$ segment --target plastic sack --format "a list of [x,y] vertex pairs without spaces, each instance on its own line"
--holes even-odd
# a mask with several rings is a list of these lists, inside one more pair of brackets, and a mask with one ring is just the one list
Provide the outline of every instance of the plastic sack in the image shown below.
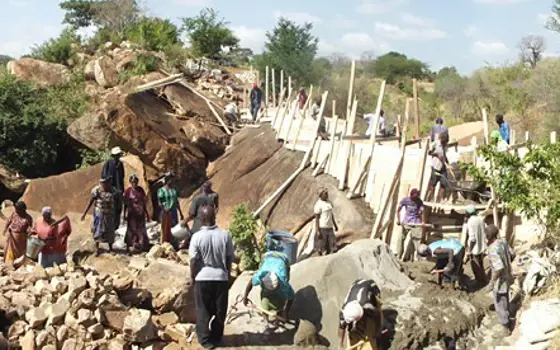
[[187,239],[190,234],[190,230],[185,226],[181,223],[180,223],[176,225],[171,229],[171,233],[174,238],[181,241]]

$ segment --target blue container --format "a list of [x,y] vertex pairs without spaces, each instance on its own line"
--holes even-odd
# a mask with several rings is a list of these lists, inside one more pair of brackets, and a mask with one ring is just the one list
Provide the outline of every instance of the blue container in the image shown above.
[[266,251],[280,251],[286,254],[288,258],[291,265],[297,262],[297,258],[298,242],[291,233],[284,231],[274,230],[266,233]]

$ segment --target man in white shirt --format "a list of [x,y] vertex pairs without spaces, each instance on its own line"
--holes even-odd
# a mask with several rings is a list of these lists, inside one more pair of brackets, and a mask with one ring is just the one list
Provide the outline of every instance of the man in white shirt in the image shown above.
[[[384,137],[386,136],[386,121],[384,116],[384,112],[382,109],[380,112],[377,131],[377,135]],[[363,116],[364,120],[369,124],[368,128],[366,132],[366,136],[370,136],[374,126],[373,124],[375,119],[375,114],[371,113],[368,113]]]
[[314,207],[315,223],[317,242],[317,250],[320,255],[329,254],[336,252],[336,243],[335,230],[338,231],[338,227],[333,214],[333,208],[332,204],[328,199],[328,192],[326,188],[322,187],[318,190],[319,198]]
[[237,102],[231,102],[225,107],[225,111],[224,115],[230,126],[234,126],[233,125],[237,120]]
[[466,214],[466,223],[465,228],[467,232],[467,245],[466,243],[467,254],[470,258],[472,271],[477,283],[481,286],[487,285],[487,277],[485,271],[483,261],[487,246],[485,231],[484,221],[482,216],[477,215],[475,207],[472,205],[468,205],[465,210]]

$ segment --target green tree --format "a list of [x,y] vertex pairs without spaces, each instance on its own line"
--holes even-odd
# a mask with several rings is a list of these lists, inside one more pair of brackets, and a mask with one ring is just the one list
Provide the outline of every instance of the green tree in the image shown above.
[[91,0],[68,0],[60,3],[59,5],[61,9],[65,12],[63,23],[68,24],[76,28],[88,27],[94,23],[95,13],[95,6],[97,3],[97,1]]
[[316,55],[318,46],[318,38],[312,35],[313,24],[309,23],[298,25],[294,22],[284,18],[280,18],[272,31],[266,34],[265,50],[263,54],[255,58],[255,64],[263,77],[266,66],[274,67],[276,71],[284,70],[285,76],[290,76],[296,81],[297,85],[304,86],[313,83],[316,78],[314,70],[312,69],[313,61]]
[[552,15],[549,17],[547,22],[545,26],[548,29],[553,31],[560,32],[560,0],[554,0],[552,8]]
[[0,66],[6,66],[9,61],[13,60],[13,58],[7,55],[1,55],[0,53]]
[[171,46],[180,42],[179,37],[179,31],[175,25],[165,18],[165,20],[153,17],[144,17],[128,27],[126,34],[126,38],[131,41],[136,43],[148,50],[157,51],[164,51]]
[[206,57],[212,59],[219,59],[221,55],[223,46],[235,47],[239,41],[228,26],[228,22],[223,19],[218,18],[218,11],[211,8],[205,8],[195,17],[182,18],[183,23],[183,27],[190,43],[193,54],[199,57]]
[[409,59],[406,55],[396,52],[390,52],[377,58],[373,64],[373,72],[377,77],[381,77],[386,80],[390,84],[394,84],[403,83],[404,80],[412,78],[421,79],[429,77],[430,73],[427,64],[415,59]]
[[263,250],[263,245],[257,241],[258,225],[251,212],[246,204],[242,204],[235,206],[232,216],[232,223],[230,224],[229,231],[236,248],[238,254],[240,254],[242,270],[256,270],[260,263]]
[[65,28],[58,38],[54,38],[40,45],[33,48],[31,53],[31,57],[42,60],[54,63],[67,64],[69,59],[70,59],[76,54],[77,50],[81,44],[81,39],[80,37],[73,28]]

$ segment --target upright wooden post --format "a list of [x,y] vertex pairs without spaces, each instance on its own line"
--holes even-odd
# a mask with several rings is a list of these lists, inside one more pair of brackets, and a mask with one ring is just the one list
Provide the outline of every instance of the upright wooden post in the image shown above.
[[[351,149],[351,141],[343,142],[343,152],[342,157],[343,155],[342,163],[343,161],[341,172],[342,170],[342,175],[339,182],[339,190],[344,190],[346,184],[346,180],[348,173],[348,162]],[[347,121],[346,135],[351,135],[350,129],[349,125],[351,124],[351,119],[355,119],[355,115],[357,111],[357,107],[358,101],[354,99],[351,112],[350,117]]]
[[[334,156],[334,152],[336,133],[337,128],[338,124],[338,115],[334,115],[332,130],[331,135],[329,153],[330,155],[328,163],[326,167],[326,172],[330,174],[335,163],[336,162],[336,158]],[[335,105],[335,101],[333,101],[333,108]]]
[[[298,142],[301,129],[303,127],[306,116],[309,108],[307,107],[310,105],[312,98],[313,90],[313,86],[311,86],[310,92],[308,96],[308,98],[304,106],[304,111],[301,119],[299,124],[297,128],[296,135],[293,144],[292,150],[295,151],[296,149],[297,142]],[[297,101],[296,104],[297,106]]]
[[290,75],[288,78],[288,87],[289,91],[292,91],[292,79]]
[[275,79],[275,69],[273,68],[271,69],[272,81],[272,105],[275,109],[277,107],[276,102],[276,96]]
[[396,136],[400,138],[401,136],[402,121],[402,117],[400,113],[397,117],[397,125]]
[[278,127],[278,135],[280,135],[284,122],[287,112],[289,112],[291,106],[290,103],[292,93],[291,89],[288,94],[288,95],[285,108],[284,107],[283,112],[280,116],[280,123]]
[[473,163],[476,167],[477,163],[477,157],[478,159],[477,152],[477,140],[476,136],[473,136],[471,140],[471,146],[473,149]]
[[556,131],[552,131],[550,134],[550,142],[551,144],[555,144],[557,139],[557,135]]
[[353,60],[351,64],[351,71],[350,76],[349,87],[347,103],[347,108],[346,119],[349,120],[348,126],[347,129],[347,134],[352,135],[354,130],[354,121],[350,121],[352,102],[353,104],[353,97],[354,93],[353,91],[354,87],[355,75],[355,61]]
[[530,138],[529,135],[529,131],[526,131],[525,134],[525,141],[528,142]]
[[484,131],[485,143],[488,144],[489,144],[489,129],[487,112],[485,108],[483,108],[482,111],[483,117]]
[[[426,138],[425,145],[422,159],[421,163],[419,167],[420,171],[419,178],[418,190],[422,196],[423,189],[425,170],[428,157],[428,152],[430,148],[430,138]],[[423,198],[425,197],[420,197]]]
[[279,104],[276,109],[275,114],[271,122],[271,126],[274,131],[276,123],[276,122],[278,118],[280,110],[282,109],[283,100],[284,100],[285,91],[283,90],[282,89],[280,95],[279,100]]
[[[284,72],[282,69],[280,72],[280,90],[283,91],[284,91]],[[290,91],[289,89],[288,91]]]
[[373,184],[374,168],[375,160],[373,156],[374,152],[378,127],[379,121],[379,117],[384,96],[386,81],[384,80],[381,85],[380,93],[378,99],[374,118],[375,118],[372,130],[370,137],[370,166],[367,179],[366,186],[366,201],[372,203],[371,198],[373,194]]
[[[298,102],[296,102],[295,104],[294,102],[295,109],[293,114],[290,119],[288,127],[288,129],[284,143],[288,143],[290,135],[290,133],[293,121],[296,119],[296,115],[299,114]],[[296,132],[294,143],[292,150],[295,150],[295,145],[299,136],[300,131],[301,127],[303,123],[304,122],[300,123],[298,128]],[[301,119],[302,121],[305,119],[307,107],[309,103],[309,98],[305,101],[304,107],[304,111]],[[312,95],[313,89],[313,85],[311,85],[310,88],[310,95]]]
[[511,130],[511,139],[510,141],[511,145],[515,145],[517,140],[516,139],[516,132],[515,130]]
[[419,139],[420,137],[420,116],[419,105],[418,88],[418,84],[417,79],[413,79],[413,88],[414,108],[415,117],[416,133],[416,138]]
[[269,97],[269,68],[270,67],[266,66],[265,73],[265,102],[266,100],[265,106],[268,106],[270,102]]

